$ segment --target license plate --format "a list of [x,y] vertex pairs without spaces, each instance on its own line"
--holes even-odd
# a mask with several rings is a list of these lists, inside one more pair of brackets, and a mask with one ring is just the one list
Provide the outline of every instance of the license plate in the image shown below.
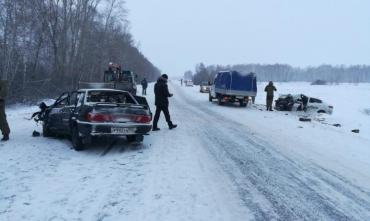
[[136,128],[111,128],[111,133],[114,134],[130,134],[135,132]]

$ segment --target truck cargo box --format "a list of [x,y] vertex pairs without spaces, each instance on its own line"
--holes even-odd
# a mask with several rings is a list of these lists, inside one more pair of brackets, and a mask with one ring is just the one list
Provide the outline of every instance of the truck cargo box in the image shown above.
[[246,96],[256,96],[257,92],[257,82],[256,77],[253,73],[247,74],[243,74],[239,72],[235,71],[224,71],[218,73],[215,79],[214,86],[215,84],[215,93],[226,94],[224,95]]

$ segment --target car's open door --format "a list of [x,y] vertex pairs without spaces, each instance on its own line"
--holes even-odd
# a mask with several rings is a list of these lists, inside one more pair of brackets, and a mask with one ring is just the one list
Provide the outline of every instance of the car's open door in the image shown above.
[[148,103],[146,98],[145,97],[133,95],[133,96],[140,105],[142,105],[146,106],[149,110],[151,115],[152,115],[152,113],[150,109],[150,107]]
[[136,99],[139,104],[147,106],[149,109],[149,105],[146,98],[141,96],[135,96],[133,95],[135,99]]
[[69,102],[70,96],[69,92],[65,92],[60,96],[50,108],[51,108],[49,113],[48,120],[49,127],[53,130],[63,131],[63,126],[62,119],[64,112],[64,108],[69,105]]

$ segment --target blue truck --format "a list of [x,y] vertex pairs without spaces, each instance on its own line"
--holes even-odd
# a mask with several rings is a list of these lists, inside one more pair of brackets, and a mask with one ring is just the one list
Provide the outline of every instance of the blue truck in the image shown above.
[[221,105],[225,103],[232,103],[239,102],[240,106],[245,107],[247,106],[250,97],[254,98],[257,94],[257,84],[256,75],[253,73],[245,74],[235,71],[221,71],[215,76],[214,83],[210,90],[209,95],[209,101],[211,102],[215,99],[217,99],[218,104]]

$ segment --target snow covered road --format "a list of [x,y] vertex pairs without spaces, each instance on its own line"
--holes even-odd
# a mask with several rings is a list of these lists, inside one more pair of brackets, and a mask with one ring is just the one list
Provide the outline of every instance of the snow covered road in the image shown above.
[[[172,131],[167,129],[162,115],[160,123],[161,131],[153,133],[140,145],[128,145],[125,140],[100,141],[84,152],[71,151],[69,141],[64,139],[34,138],[30,136],[35,124],[26,120],[34,109],[27,107],[11,108],[8,112],[12,133],[12,140],[0,147],[0,220],[234,220],[370,220],[370,167],[368,162],[361,160],[370,158],[369,151],[364,150],[365,146],[370,144],[369,140],[355,137],[346,139],[355,139],[361,158],[354,153],[350,156],[339,146],[340,154],[327,155],[319,153],[322,157],[315,157],[318,150],[303,140],[299,143],[300,139],[293,140],[299,148],[292,149],[288,144],[277,145],[281,139],[291,139],[282,132],[275,132],[277,136],[270,139],[260,132],[258,123],[265,124],[271,121],[271,114],[278,117],[278,113],[266,113],[253,108],[223,107],[208,103],[206,95],[194,94],[195,90],[180,87],[177,83],[170,86],[175,95],[170,102],[170,110],[174,122],[179,124],[179,128]],[[358,159],[355,165],[363,166],[356,172],[348,163],[352,159]],[[288,120],[285,128],[296,127],[295,122]],[[269,135],[280,128],[272,127],[270,131],[262,126]],[[153,104],[153,96],[149,94],[149,100]],[[338,132],[329,130],[328,134]]]
[[[278,149],[253,135],[253,132],[240,123],[213,111],[212,108],[237,108],[235,107],[210,107],[201,102],[195,102],[183,93],[179,93],[180,97],[176,99],[176,104],[187,113],[192,113],[188,118],[192,120],[186,128],[196,124],[201,127],[194,127],[194,136],[203,136],[204,145],[230,176],[234,184],[238,187],[239,195],[247,207],[253,211],[254,219],[260,220],[368,220],[370,216],[370,192],[357,186],[350,181],[330,169],[322,167],[306,159],[302,159],[301,156],[289,157],[281,153]],[[200,126],[208,124],[207,128]],[[246,117],[241,114],[240,118]]]

